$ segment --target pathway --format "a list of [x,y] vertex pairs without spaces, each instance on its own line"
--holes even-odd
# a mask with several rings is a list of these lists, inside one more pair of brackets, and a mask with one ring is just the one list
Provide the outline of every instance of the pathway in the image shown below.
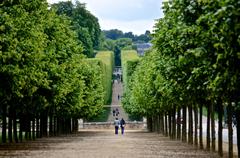
[[29,142],[21,144],[16,144],[0,145],[0,157],[4,158],[11,157],[38,158],[116,158],[120,157],[125,158],[191,158],[219,158],[216,154],[209,153],[205,151],[196,149],[196,148],[185,143],[181,143],[180,141],[173,141],[168,138],[158,134],[154,133],[149,133],[142,131],[126,131],[125,135],[114,135],[112,130],[87,130],[89,131],[83,130],[73,135],[59,137],[43,138],[36,141]]
[[[127,113],[126,113],[121,105],[121,97],[123,94],[123,87],[122,83],[117,81],[118,80],[114,80],[112,93],[112,98],[111,109],[111,113],[108,118],[108,122],[113,122],[115,120],[116,116],[113,116],[113,110],[114,110],[118,109],[119,111],[119,115],[117,116],[119,119],[124,118],[124,120],[128,121],[128,117]],[[119,94],[119,98],[118,96]]]

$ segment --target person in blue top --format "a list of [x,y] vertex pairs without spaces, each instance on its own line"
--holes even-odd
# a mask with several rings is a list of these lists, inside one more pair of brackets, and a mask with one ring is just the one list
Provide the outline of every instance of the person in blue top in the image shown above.
[[122,118],[120,122],[121,132],[122,136],[124,133],[125,124],[126,124],[124,119]]

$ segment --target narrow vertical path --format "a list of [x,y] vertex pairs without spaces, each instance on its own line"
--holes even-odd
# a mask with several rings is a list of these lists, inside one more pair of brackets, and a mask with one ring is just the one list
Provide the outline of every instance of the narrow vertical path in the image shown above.
[[[111,111],[110,115],[108,117],[108,122],[112,122],[114,121],[116,117],[120,119],[123,118],[124,118],[124,120],[128,121],[128,117],[127,113],[126,113],[121,105],[121,97],[123,93],[123,87],[122,82],[119,81],[121,80],[114,80],[113,85],[112,92],[112,96]],[[117,111],[115,110],[118,109],[119,113],[118,117],[117,115],[113,116],[113,110]]]

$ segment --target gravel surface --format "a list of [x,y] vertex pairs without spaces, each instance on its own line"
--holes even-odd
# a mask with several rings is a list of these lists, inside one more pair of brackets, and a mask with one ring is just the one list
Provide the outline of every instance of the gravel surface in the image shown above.
[[43,138],[35,141],[18,144],[0,145],[0,157],[13,157],[36,158],[120,158],[169,158],[167,157],[176,158],[216,158],[219,157],[215,154],[211,153],[201,150],[199,150],[194,147],[179,141],[173,141],[168,138],[158,134],[154,133],[150,133],[143,131],[126,131],[125,135],[115,135],[113,130],[84,130],[75,134],[64,136],[59,137]]
[[[124,118],[125,121],[128,121],[129,120],[128,115],[124,110],[122,106],[121,105],[121,97],[123,94],[123,87],[122,82],[117,82],[119,81],[115,80],[114,81],[112,89],[112,97],[111,108],[111,112],[109,116],[108,117],[108,122],[112,122],[114,121],[116,117],[120,118],[118,119]],[[120,112],[118,116],[114,116],[113,116],[112,112],[114,109],[115,111],[117,107],[119,111]],[[119,94],[120,98],[118,100],[118,96]]]

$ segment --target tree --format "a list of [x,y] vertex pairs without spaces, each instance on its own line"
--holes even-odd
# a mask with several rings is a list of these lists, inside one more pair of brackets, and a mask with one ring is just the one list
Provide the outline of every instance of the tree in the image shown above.
[[78,38],[79,40],[82,44],[84,48],[84,54],[88,56],[89,57],[94,57],[94,49],[98,49],[99,47],[99,42],[101,33],[100,26],[98,22],[98,19],[87,10],[86,9],[85,4],[81,4],[78,0],[75,5],[70,1],[66,1],[68,2],[60,2],[52,5],[51,8],[57,11],[55,12],[59,15],[65,15],[70,18],[72,27],[73,30],[77,32]]
[[115,40],[119,38],[122,38],[123,36],[123,32],[121,30],[115,29],[111,29],[113,30],[103,30],[103,32],[105,35],[105,37],[110,39]]

